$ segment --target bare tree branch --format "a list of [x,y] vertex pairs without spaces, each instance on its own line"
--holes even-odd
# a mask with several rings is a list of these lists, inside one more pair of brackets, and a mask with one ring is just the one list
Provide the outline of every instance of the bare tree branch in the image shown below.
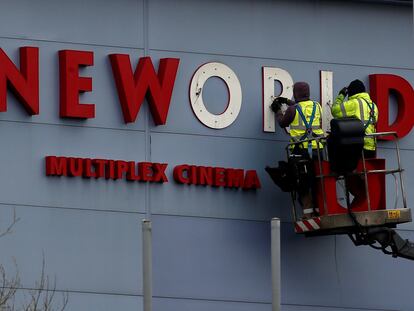
[[[21,288],[21,282],[16,261],[14,259],[15,270],[15,274],[11,277],[8,276],[3,265],[0,264],[0,311],[64,311],[68,303],[68,292],[62,292],[62,302],[58,305],[55,298],[56,290],[56,276],[51,283],[49,275],[46,275],[45,265],[45,256],[43,253],[41,273],[39,279],[35,284],[35,288],[29,291],[24,301],[17,306],[16,305],[16,296],[17,290]],[[16,212],[14,208],[12,221],[10,224],[4,231],[0,232],[0,238],[11,233],[14,226],[21,219],[16,216]]]
[[68,301],[68,294],[65,292],[62,293],[62,305],[55,305],[56,283],[56,277],[51,284],[49,276],[46,275],[45,270],[45,260],[43,255],[42,268],[40,278],[36,283],[36,289],[31,290],[29,294],[29,301],[23,305],[23,311],[62,311],[66,308]]
[[8,227],[2,232],[0,232],[0,238],[11,233],[13,228],[18,221],[20,221],[20,217],[19,219],[16,215],[16,211],[14,207],[13,212],[13,217],[12,221]]

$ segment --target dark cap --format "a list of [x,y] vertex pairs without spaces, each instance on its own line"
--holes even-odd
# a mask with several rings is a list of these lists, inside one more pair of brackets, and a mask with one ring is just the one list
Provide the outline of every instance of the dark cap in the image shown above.
[[363,82],[357,79],[351,82],[348,87],[348,96],[352,96],[359,93],[366,92],[365,86]]
[[310,91],[309,84],[305,82],[296,82],[293,87],[293,93],[295,101],[297,102],[309,100],[310,95]]

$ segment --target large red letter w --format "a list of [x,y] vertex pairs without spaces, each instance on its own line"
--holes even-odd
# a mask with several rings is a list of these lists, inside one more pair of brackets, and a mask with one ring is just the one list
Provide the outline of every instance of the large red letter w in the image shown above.
[[179,63],[179,59],[171,58],[161,59],[157,76],[150,57],[146,57],[140,58],[134,74],[132,70],[129,55],[123,54],[113,54],[109,55],[121,105],[125,123],[134,122],[139,112],[142,103],[146,95],[148,100],[153,118],[156,125],[161,125],[166,123],[171,98]]
[[0,112],[7,111],[7,87],[8,85],[18,99],[24,106],[27,112],[31,115],[39,114],[39,52],[37,47],[22,47],[20,50],[20,72],[19,70],[8,57],[2,49],[0,49]]

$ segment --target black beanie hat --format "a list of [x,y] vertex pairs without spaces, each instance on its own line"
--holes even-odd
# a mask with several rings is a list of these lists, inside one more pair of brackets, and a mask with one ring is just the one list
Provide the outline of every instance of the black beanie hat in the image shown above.
[[310,94],[309,88],[309,84],[305,82],[296,82],[293,87],[293,93],[295,101],[297,102],[309,100]]
[[352,96],[359,93],[365,92],[366,90],[363,82],[357,79],[351,82],[348,87],[348,96]]

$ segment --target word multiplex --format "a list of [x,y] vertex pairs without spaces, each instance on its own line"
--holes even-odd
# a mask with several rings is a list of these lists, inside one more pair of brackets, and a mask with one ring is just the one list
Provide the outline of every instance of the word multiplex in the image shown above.
[[164,183],[168,181],[165,171],[168,165],[164,163],[140,162],[103,159],[77,158],[73,157],[68,157],[46,156],[46,176],[65,176],[91,178],[101,178],[117,180],[118,179],[125,179],[131,181],[154,182]]
[[[130,181],[151,182],[164,183],[169,181],[166,172],[168,164],[164,163],[142,162],[104,159],[98,159],[56,156],[45,156],[46,176],[58,176],[77,177],[114,180],[123,179]],[[176,183],[191,185],[233,188],[247,190],[252,190],[260,188],[261,184],[256,171],[230,168],[198,166],[185,164],[177,165],[173,170],[173,176]]]

